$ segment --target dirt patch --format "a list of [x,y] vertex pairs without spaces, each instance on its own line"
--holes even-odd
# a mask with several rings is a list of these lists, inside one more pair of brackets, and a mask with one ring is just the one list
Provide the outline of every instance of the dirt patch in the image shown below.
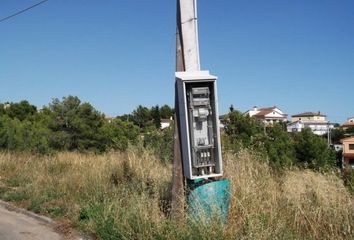
[[62,235],[63,235],[64,239],[67,240],[76,240],[80,239],[84,240],[85,239],[87,240],[96,239],[91,236],[83,236],[76,231],[69,220],[65,219],[59,219],[61,220],[57,220],[54,224],[54,230]]

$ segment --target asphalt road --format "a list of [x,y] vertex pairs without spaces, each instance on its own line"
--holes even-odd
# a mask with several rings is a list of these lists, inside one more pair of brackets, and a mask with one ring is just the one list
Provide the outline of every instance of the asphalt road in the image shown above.
[[37,219],[15,211],[8,211],[5,207],[0,205],[0,240],[60,240],[64,239],[57,233],[48,225],[41,221]]

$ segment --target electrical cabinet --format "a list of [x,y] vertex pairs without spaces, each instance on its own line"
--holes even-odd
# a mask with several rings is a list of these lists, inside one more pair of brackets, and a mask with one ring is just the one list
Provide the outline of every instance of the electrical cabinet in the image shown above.
[[208,178],[222,176],[222,162],[220,136],[218,108],[217,88],[216,83],[217,77],[210,75],[208,71],[196,71],[194,72],[176,72],[177,93],[179,104],[180,133],[181,141],[183,164],[184,176],[189,179],[193,179]]

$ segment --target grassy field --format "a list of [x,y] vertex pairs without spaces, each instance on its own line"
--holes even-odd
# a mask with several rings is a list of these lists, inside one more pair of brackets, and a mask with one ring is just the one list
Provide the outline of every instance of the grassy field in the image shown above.
[[99,239],[354,239],[354,198],[343,185],[342,180],[333,173],[322,174],[307,170],[298,170],[274,172],[264,160],[247,150],[243,150],[238,155],[224,154],[226,178],[231,179],[231,208],[227,225],[213,224],[205,225],[183,219],[173,220],[169,217],[171,180],[171,166],[164,164],[149,151],[130,150],[123,153],[111,153],[103,155],[89,155],[74,153],[62,153],[52,156],[38,156],[9,153],[0,153],[0,198],[38,213],[45,214],[91,234]]

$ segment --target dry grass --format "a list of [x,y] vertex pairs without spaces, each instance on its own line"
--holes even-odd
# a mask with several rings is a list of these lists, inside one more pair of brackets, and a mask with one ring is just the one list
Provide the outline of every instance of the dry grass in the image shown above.
[[[105,221],[120,214],[126,210],[131,210],[142,219],[156,223],[160,222],[165,216],[161,205],[168,196],[163,196],[168,190],[170,184],[171,168],[163,164],[149,152],[128,151],[124,153],[115,152],[103,155],[87,155],[76,153],[61,153],[52,157],[43,157],[20,154],[0,153],[0,184],[2,196],[5,200],[17,202],[20,206],[25,207],[33,211],[56,216],[61,220],[67,218],[71,220],[73,224],[79,225],[88,231],[97,232],[98,221]],[[117,219],[120,223],[122,219]]]
[[41,157],[22,154],[0,153],[0,196],[32,210],[53,216],[60,220],[69,219],[73,225],[94,234],[102,239],[354,239],[354,207],[353,198],[344,187],[342,181],[334,174],[322,174],[309,171],[296,170],[279,173],[274,172],[264,160],[246,150],[237,155],[225,154],[224,158],[226,177],[231,180],[231,206],[228,224],[224,226],[198,226],[180,221],[171,221],[167,214],[170,195],[171,166],[166,166],[150,152],[131,150],[124,153],[111,153],[103,155],[86,155],[75,153],[63,153],[50,157]]
[[273,171],[266,162],[245,150],[236,156],[226,155],[227,178],[232,179],[232,204],[230,218],[232,231],[242,232],[242,237],[254,239],[301,239],[305,238],[316,239],[354,239],[354,203],[353,198],[344,186],[342,180],[333,173],[322,174],[308,170],[298,170],[286,171],[281,174]]

